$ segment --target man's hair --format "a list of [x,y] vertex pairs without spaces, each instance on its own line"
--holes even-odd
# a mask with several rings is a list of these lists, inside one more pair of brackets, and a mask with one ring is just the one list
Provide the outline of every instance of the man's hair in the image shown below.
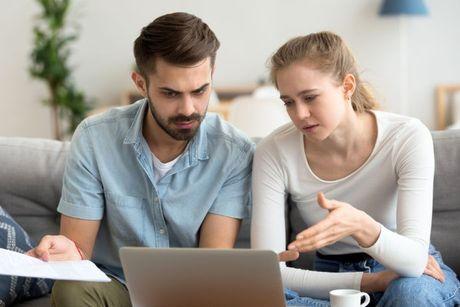
[[158,57],[171,64],[182,66],[187,66],[195,64],[209,57],[211,60],[211,67],[214,67],[216,53],[220,45],[220,43],[212,30],[199,18],[193,15],[181,12],[162,15],[142,29],[141,33],[134,43],[134,55],[139,72],[147,79],[148,74],[155,71],[155,62]]

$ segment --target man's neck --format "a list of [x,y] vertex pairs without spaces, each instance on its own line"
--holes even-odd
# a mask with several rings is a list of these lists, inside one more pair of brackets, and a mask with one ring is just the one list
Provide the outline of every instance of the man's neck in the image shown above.
[[173,160],[183,153],[187,145],[188,141],[179,141],[174,139],[161,128],[148,110],[145,115],[142,132],[146,140],[151,152],[163,163],[169,162]]

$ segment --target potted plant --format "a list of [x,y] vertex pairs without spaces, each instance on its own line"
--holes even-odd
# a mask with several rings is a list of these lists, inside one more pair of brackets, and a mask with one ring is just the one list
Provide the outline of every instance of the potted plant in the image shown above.
[[[30,67],[30,72],[32,76],[46,82],[49,92],[50,97],[42,102],[51,107],[53,113],[54,129],[54,135],[55,139],[62,140],[65,134],[73,132],[89,110],[89,103],[82,91],[78,90],[71,78],[72,69],[67,62],[71,53],[69,44],[77,39],[77,34],[75,28],[71,34],[67,28],[67,20],[70,4],[70,0],[37,0],[41,8],[41,12],[33,29],[34,33],[34,47],[31,55],[32,63]],[[64,122],[67,128],[68,129],[64,129]]]

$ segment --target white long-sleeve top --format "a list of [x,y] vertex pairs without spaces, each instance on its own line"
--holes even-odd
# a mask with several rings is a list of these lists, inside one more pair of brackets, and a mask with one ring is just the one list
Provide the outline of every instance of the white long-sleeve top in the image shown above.
[[[350,236],[319,250],[322,254],[331,255],[365,252],[389,269],[403,276],[413,277],[420,276],[423,272],[427,262],[431,226],[434,167],[433,143],[430,132],[419,120],[386,112],[373,111],[376,117],[378,132],[375,146],[367,161],[358,169],[344,178],[331,181],[324,180],[316,176],[309,167],[305,153],[302,133],[291,123],[284,125],[262,140],[255,152],[253,168],[253,205],[251,231],[251,248],[272,250],[278,253],[286,249],[285,226],[285,209],[287,195],[291,197],[293,205],[307,226],[313,225],[326,217],[328,211],[319,207],[316,196],[318,192],[324,192],[327,198],[345,202],[365,212],[381,224],[381,232],[375,244],[368,248],[363,248]],[[280,265],[284,286],[296,291],[303,296],[326,298],[330,290],[340,288],[360,288],[362,273],[326,273],[288,267],[282,262]]]

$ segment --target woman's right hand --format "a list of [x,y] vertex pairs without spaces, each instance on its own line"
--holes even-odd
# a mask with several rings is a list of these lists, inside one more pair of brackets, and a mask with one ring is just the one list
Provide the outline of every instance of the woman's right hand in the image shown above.
[[[381,292],[385,291],[389,284],[395,279],[399,278],[399,275],[391,271],[381,271],[383,272],[371,273],[364,273],[361,282],[361,290],[365,292]],[[445,278],[444,274],[438,263],[435,258],[431,255],[429,255],[427,264],[425,269],[424,274],[429,276],[440,281],[440,282],[444,282]]]
[[370,273],[364,273],[362,277],[361,284],[361,291],[369,293],[376,292],[384,292],[388,286],[394,279],[399,278],[399,275],[391,271],[380,271],[382,272]]
[[50,261],[73,260],[82,260],[82,257],[77,247],[73,241],[62,235],[45,235],[40,241],[38,245],[34,248],[26,252],[26,255],[38,258],[44,261]]
[[281,251],[278,255],[278,258],[279,262],[286,262],[293,261],[298,259],[300,255],[298,251],[287,250],[282,252]]

